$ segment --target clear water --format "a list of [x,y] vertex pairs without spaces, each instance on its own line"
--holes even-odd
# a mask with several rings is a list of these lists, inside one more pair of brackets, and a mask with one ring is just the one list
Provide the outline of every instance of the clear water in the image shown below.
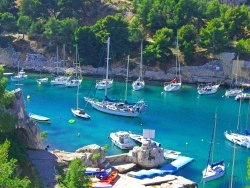
[[[38,126],[42,132],[46,131],[48,133],[43,145],[49,145],[53,148],[72,152],[81,147],[91,144],[97,144],[101,146],[109,145],[108,155],[120,154],[124,152],[112,144],[109,138],[109,134],[114,131],[131,131],[142,135],[143,129],[155,129],[155,140],[161,143],[163,148],[179,151],[185,156],[193,157],[196,160],[181,170],[176,174],[187,178],[198,183],[200,187],[214,188],[229,187],[229,184],[232,172],[233,144],[226,140],[223,133],[227,130],[235,130],[237,125],[239,110],[239,103],[232,98],[224,98],[225,89],[221,88],[216,94],[210,95],[198,96],[196,89],[196,85],[184,85],[180,91],[169,93],[163,92],[162,83],[150,83],[146,82],[146,87],[140,91],[132,91],[131,82],[128,86],[128,101],[134,101],[140,99],[144,99],[148,105],[146,112],[140,117],[134,118],[122,117],[105,114],[94,109],[90,105],[86,106],[83,97],[87,96],[102,99],[104,95],[104,91],[99,91],[95,92],[91,87],[93,79],[89,78],[84,78],[80,88],[79,99],[79,107],[85,108],[86,112],[91,115],[91,120],[86,120],[80,119],[73,116],[70,109],[76,106],[76,94],[77,88],[67,88],[64,86],[51,86],[49,82],[39,85],[34,79],[39,75],[29,75],[29,79],[22,82],[23,85],[18,86],[13,83],[9,82],[8,87],[9,90],[19,87],[23,90],[26,107],[26,111],[49,117],[51,118],[52,124],[48,125],[39,123]],[[224,177],[214,181],[205,184],[201,184],[201,172],[206,166],[214,122],[214,118],[216,111],[218,116],[216,136],[216,143],[214,156],[215,162],[223,159],[227,167],[227,171]],[[249,149],[237,146],[236,153],[234,175],[234,187],[248,187],[250,183],[247,177],[247,159],[250,153]],[[115,82],[114,87],[108,90],[109,97],[124,99],[125,82]],[[242,102],[240,128],[245,129],[246,125],[248,108],[248,102]],[[67,121],[71,119],[75,119],[75,123],[71,124]],[[30,96],[29,100],[26,96]]]

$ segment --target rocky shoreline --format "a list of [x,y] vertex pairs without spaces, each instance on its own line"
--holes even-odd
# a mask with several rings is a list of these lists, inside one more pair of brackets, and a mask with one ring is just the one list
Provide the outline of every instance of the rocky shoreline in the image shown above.
[[[181,66],[181,70],[182,80],[183,83],[191,84],[213,82],[218,82],[225,85],[230,85],[235,75],[236,68],[236,60],[235,53],[221,53],[214,60],[204,64],[200,66]],[[19,67],[31,72],[47,73],[51,74],[56,72],[56,67],[59,61],[60,68],[59,72],[63,73],[72,74],[74,73],[73,62],[69,61],[59,60],[55,57],[48,59],[44,56],[40,54],[26,54],[25,60],[23,61],[20,60],[21,52],[16,52],[11,48],[0,48],[0,63],[4,64],[7,68],[11,68],[12,70],[17,69],[19,63]],[[174,67],[170,68],[167,70],[162,70],[157,67],[151,67],[144,65],[143,68],[143,76],[145,80],[152,81],[158,81],[160,82],[169,81],[175,76],[176,68]],[[105,68],[103,67],[95,68],[91,66],[81,66],[82,76],[99,76],[105,74]],[[241,59],[238,63],[241,74],[241,80],[247,80],[249,76],[250,62]],[[126,62],[124,65],[117,67],[111,66],[110,74],[116,78],[126,78]],[[129,79],[131,80],[138,77],[139,73],[139,66],[129,71]]]

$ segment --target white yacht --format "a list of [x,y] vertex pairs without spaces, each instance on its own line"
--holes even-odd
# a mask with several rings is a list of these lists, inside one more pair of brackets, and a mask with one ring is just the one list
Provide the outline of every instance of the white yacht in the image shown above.
[[198,94],[202,95],[213,94],[217,92],[220,86],[220,84],[216,84],[208,83],[206,84],[202,84],[198,85],[197,90]]
[[19,81],[26,80],[28,78],[28,74],[27,76],[22,68],[18,73],[17,75],[13,76],[11,76],[11,81]]

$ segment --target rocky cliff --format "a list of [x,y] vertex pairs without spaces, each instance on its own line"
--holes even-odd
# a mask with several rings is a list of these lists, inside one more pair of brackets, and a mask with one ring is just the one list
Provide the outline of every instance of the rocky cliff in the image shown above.
[[[182,81],[185,83],[215,82],[219,82],[222,84],[231,84],[232,80],[235,75],[236,60],[235,53],[220,53],[214,60],[209,62],[205,62],[200,66],[187,66],[181,65],[181,69]],[[52,73],[56,71],[56,56],[49,59],[40,54],[31,54],[27,53],[24,61],[20,59],[21,54],[10,47],[4,49],[0,47],[0,62],[8,67],[13,68],[17,68],[18,64],[26,70],[36,71],[37,72]],[[172,80],[176,73],[176,68],[174,67],[164,70],[162,70],[157,67],[149,67],[143,64],[143,77],[147,80],[160,81],[162,82]],[[101,75],[105,74],[105,68],[101,67],[97,68],[93,68],[92,66],[81,66],[82,74],[86,76]],[[250,63],[249,61],[241,60],[241,63],[238,69],[241,74],[242,80],[247,80],[249,77]],[[122,66],[111,66],[111,74],[116,77],[126,78],[126,62]],[[66,62],[61,59],[57,62],[62,62],[58,71],[70,74],[74,73],[73,62],[68,61]],[[130,70],[129,75],[130,79],[137,78],[139,74],[139,67],[137,67],[132,70]],[[64,65],[62,66],[63,61]]]
[[19,88],[10,92],[13,92],[15,95],[15,99],[14,99],[12,108],[10,110],[10,114],[14,116],[17,116],[18,120],[16,124],[15,125],[15,129],[19,132],[21,136],[23,141],[24,141],[28,148],[33,149],[43,149],[43,146],[40,134],[40,131],[38,127],[35,123],[30,120],[25,110],[25,106],[24,101],[22,90]]

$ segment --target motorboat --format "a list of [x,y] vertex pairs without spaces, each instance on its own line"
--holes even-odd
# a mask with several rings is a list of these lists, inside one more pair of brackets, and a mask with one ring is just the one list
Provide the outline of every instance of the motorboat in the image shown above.
[[28,78],[28,74],[27,76],[23,69],[21,69],[18,73],[17,75],[13,76],[11,76],[11,81],[19,81],[26,80]]
[[114,132],[110,133],[110,138],[113,143],[118,147],[121,149],[124,149],[128,150],[133,148],[136,144],[130,137],[129,132],[123,131],[117,131],[119,132]]
[[43,116],[31,113],[29,113],[29,115],[30,119],[36,122],[46,123],[50,124],[51,122],[50,118],[48,117]]
[[131,139],[132,139],[137,143],[141,144],[146,141],[151,143],[152,147],[153,146],[161,147],[161,143],[160,143],[148,138],[146,138],[141,135],[129,132],[129,135]]

